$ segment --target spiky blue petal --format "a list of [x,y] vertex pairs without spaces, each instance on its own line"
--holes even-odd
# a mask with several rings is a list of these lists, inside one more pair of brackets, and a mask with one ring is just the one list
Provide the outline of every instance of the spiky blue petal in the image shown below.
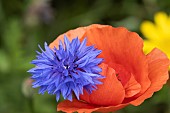
[[47,43],[44,44],[45,50],[44,50],[39,46],[41,52],[36,51],[38,52],[37,53],[36,59],[30,62],[36,66],[28,71],[28,72],[32,74],[32,79],[34,79],[33,85],[33,89],[34,88],[40,87],[39,92],[40,94],[44,94],[46,91],[47,93],[56,95],[56,100],[58,101],[61,94],[64,98],[65,99],[72,100],[72,94],[74,94],[78,100],[80,94],[83,94],[83,89],[87,90],[90,93],[97,88],[96,85],[101,84],[103,84],[98,80],[104,78],[103,76],[99,74],[102,71],[101,68],[97,66],[102,62],[103,58],[97,58],[97,57],[101,52],[102,51],[97,49],[93,46],[86,46],[87,39],[86,38],[80,43],[79,39],[77,38],[74,39],[70,42],[66,36],[64,36],[64,42],[63,44],[60,40],[58,49],[56,48],[50,49],[47,44]]

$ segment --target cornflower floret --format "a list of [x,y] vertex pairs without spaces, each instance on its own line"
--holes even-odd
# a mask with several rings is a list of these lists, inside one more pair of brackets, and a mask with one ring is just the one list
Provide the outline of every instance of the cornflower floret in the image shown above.
[[61,40],[59,43],[59,47],[57,48],[55,47],[52,49],[48,47],[47,43],[44,44],[45,48],[45,50],[44,50],[39,46],[41,52],[36,51],[38,52],[37,53],[36,59],[30,62],[36,66],[28,71],[28,72],[32,74],[32,79],[34,80],[33,84],[33,88],[41,87],[40,88],[38,93],[43,94],[47,91],[49,95],[50,94],[56,95],[56,100],[58,101],[61,95],[66,99],[72,101],[73,96],[71,95],[75,95],[78,100],[81,93],[82,95],[84,89],[90,93],[94,90],[97,89],[96,85],[101,84],[102,84],[99,80],[104,78],[103,76],[99,74],[102,71],[101,68],[98,66],[103,60],[104,59],[96,57],[101,53],[101,50],[99,50],[93,46],[86,46],[87,39],[85,37],[82,42],[77,38],[74,39],[70,42],[67,37],[68,36],[64,36],[64,42],[63,44]]

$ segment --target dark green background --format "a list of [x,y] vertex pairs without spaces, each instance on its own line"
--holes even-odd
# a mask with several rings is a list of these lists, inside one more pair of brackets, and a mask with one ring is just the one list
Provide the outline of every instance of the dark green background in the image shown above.
[[[76,28],[80,26],[84,26],[89,25],[94,23],[105,24],[111,25],[116,27],[121,26],[127,27],[129,30],[137,32],[143,37],[139,30],[140,23],[144,20],[153,20],[153,16],[155,12],[160,11],[170,12],[170,0],[0,0],[0,113],[56,113],[56,105],[55,96],[46,95],[39,95],[37,89],[35,90],[32,96],[32,90],[29,83],[23,81],[31,76],[26,71],[33,67],[29,62],[35,58],[35,52],[38,48],[37,44],[43,45],[45,41],[49,44],[51,42],[60,34],[66,32],[67,30]],[[170,93],[170,86],[165,85],[163,89],[155,94],[152,98],[147,100],[141,105],[137,107],[131,106],[124,108],[116,113],[170,113],[170,101],[169,97]]]

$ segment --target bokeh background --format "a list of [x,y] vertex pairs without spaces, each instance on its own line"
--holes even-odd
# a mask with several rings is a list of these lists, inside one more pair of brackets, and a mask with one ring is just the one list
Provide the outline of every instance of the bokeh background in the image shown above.
[[[35,51],[39,50],[37,44],[43,46],[45,40],[48,44],[51,42],[60,34],[65,32],[68,30],[76,28],[80,26],[84,26],[89,25],[94,23],[105,24],[111,25],[116,27],[123,26],[129,29],[129,30],[137,32],[141,37],[145,38],[142,34],[140,30],[140,26],[141,22],[145,20],[149,20],[153,21],[153,16],[156,12],[161,11],[165,11],[168,15],[170,12],[170,0],[0,0],[0,113],[57,113],[56,108],[57,103],[55,97],[47,94],[43,95],[39,95],[37,89],[31,89],[31,82],[32,82],[29,78],[31,75],[26,71],[33,67],[29,62],[34,59],[36,54]],[[137,107],[131,106],[125,108],[116,112],[117,113],[170,113],[170,85],[166,84],[161,91],[155,93],[153,97],[147,100],[141,105]]]

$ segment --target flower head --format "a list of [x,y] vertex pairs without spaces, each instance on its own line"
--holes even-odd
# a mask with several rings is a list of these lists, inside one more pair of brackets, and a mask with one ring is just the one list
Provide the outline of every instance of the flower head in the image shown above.
[[[143,51],[143,40],[136,33],[128,31],[127,29],[122,27],[116,28],[106,25],[100,25],[96,24],[85,27],[82,27],[63,33],[68,36],[69,40],[73,40],[76,35],[81,41],[87,36],[87,45],[93,45],[102,51],[99,56],[105,60],[99,65],[102,70],[101,75],[105,76],[105,78],[100,80],[103,84],[97,85],[97,89],[90,93],[85,90],[83,90],[84,93],[80,95],[80,100],[74,98],[73,101],[64,100],[64,101],[59,103],[56,110],[60,111],[60,110],[65,112],[70,113],[77,111],[79,113],[90,113],[94,111],[103,112],[112,112],[120,109],[126,106],[131,104],[136,106],[141,104],[144,100],[152,96],[154,92],[155,92],[161,89],[168,79],[168,72],[169,60],[163,52],[156,48],[152,50],[149,54],[145,55]],[[63,40],[63,35],[61,35],[49,45],[52,48],[59,45],[59,40]]]
[[144,41],[144,51],[148,52],[147,53],[155,47],[156,47],[160,49],[165,52],[168,56],[170,59],[170,44],[169,46],[170,40],[170,16],[169,16],[164,12],[157,12],[154,16],[154,22],[156,23],[154,23],[150,21],[146,21],[142,22],[141,27],[141,31],[143,34],[143,35],[148,39]]
[[60,40],[58,49],[55,47],[52,49],[47,46],[47,43],[44,44],[45,48],[45,50],[44,50],[39,46],[40,50],[41,49],[42,53],[38,52],[37,53],[37,59],[33,60],[31,63],[37,66],[33,68],[28,71],[33,75],[31,79],[34,79],[33,87],[35,88],[40,87],[39,92],[40,94],[44,94],[45,90],[46,91],[50,94],[54,94],[56,95],[56,99],[58,102],[61,93],[64,98],[65,99],[72,100],[72,91],[76,96],[78,100],[80,96],[78,95],[83,94],[83,90],[85,90],[89,93],[91,93],[95,88],[96,90],[96,85],[100,84],[102,83],[98,80],[104,78],[103,76],[99,74],[101,72],[101,68],[97,66],[102,62],[103,58],[97,58],[97,57],[101,52],[102,51],[97,49],[93,46],[86,46],[86,41],[87,43],[86,37],[82,42],[77,38],[74,39],[70,42],[66,36],[64,36],[64,45]]

